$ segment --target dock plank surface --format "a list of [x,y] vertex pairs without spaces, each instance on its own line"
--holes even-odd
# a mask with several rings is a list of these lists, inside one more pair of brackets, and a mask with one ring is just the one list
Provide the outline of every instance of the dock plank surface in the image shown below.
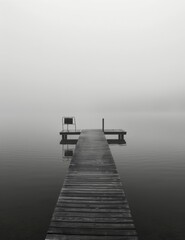
[[106,240],[138,240],[137,235],[127,200],[125,196],[119,176],[108,144],[105,138],[104,133],[100,130],[83,130],[80,135],[79,139],[77,143],[73,157],[70,164],[68,173],[66,177],[55,208],[47,234],[46,240],[100,240],[108,239]]

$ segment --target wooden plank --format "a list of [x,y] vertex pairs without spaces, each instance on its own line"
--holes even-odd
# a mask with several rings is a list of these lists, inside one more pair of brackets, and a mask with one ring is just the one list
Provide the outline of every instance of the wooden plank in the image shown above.
[[112,190],[117,191],[122,191],[122,189],[120,185],[106,185],[108,186],[104,185],[103,186],[100,184],[92,185],[88,186],[86,183],[86,185],[78,184],[71,185],[73,184],[69,185],[64,185],[64,189],[67,190],[73,190],[77,189],[84,190],[93,190],[91,191],[95,190],[94,191],[98,190],[96,191],[100,190],[105,191],[107,190],[112,191],[110,190],[114,191]]
[[121,129],[105,129],[104,132],[104,134],[108,135],[117,134],[115,135],[122,133],[126,135],[127,133],[127,132]]
[[98,183],[94,184],[95,183],[88,184],[90,183],[83,184],[82,182],[81,184],[79,183],[74,184],[76,183],[72,184],[68,184],[62,185],[65,187],[63,188],[74,189],[72,188],[76,189],[74,188],[79,187],[82,189],[87,189],[88,186],[88,189],[122,189],[121,185],[117,184],[107,184],[106,186],[106,183],[104,184],[99,183],[98,185]]
[[[111,182],[120,182],[120,179],[117,177],[112,176],[108,177],[105,177],[96,175],[92,177],[83,176],[81,175],[80,177],[76,176],[74,177],[70,177],[72,176],[67,177],[65,181],[75,181],[75,180],[80,182],[80,181],[84,182],[84,180],[99,182],[98,181],[102,182],[100,181],[108,182],[106,181]],[[90,173],[89,174],[90,176]]]
[[94,177],[98,176],[97,177],[99,176],[100,178],[109,177],[119,177],[118,173],[114,173],[113,175],[113,173],[109,174],[101,173],[97,174],[99,173],[82,173],[78,172],[74,173],[70,172],[72,173],[68,173],[68,176],[73,177],[82,177],[87,176],[88,178],[92,177],[96,176]]
[[60,195],[59,197],[60,199],[71,200],[85,200],[89,201],[87,200],[91,201],[89,200],[98,201],[121,201],[125,200],[125,196],[124,195],[120,197],[115,197],[117,198],[110,196],[105,196],[107,197],[101,196],[102,197],[98,196],[89,196],[89,195],[84,197],[80,196],[66,196]]
[[[126,199],[118,173],[108,144],[102,131],[98,130],[85,130],[87,131],[82,131],[75,149],[64,184],[59,196],[51,221],[46,238],[49,240],[57,240],[61,239],[70,240],[83,240],[87,239],[91,240],[118,239],[137,240],[137,235],[127,200]],[[112,131],[113,134],[120,133],[120,131]]]
[[60,135],[67,135],[65,134],[70,135],[80,135],[81,131],[82,130],[78,130],[74,131],[69,130],[67,131],[62,131],[61,130]]
[[119,194],[109,193],[74,193],[71,192],[63,194],[64,197],[84,197],[82,198],[86,197],[99,198],[97,197],[107,198],[111,198],[109,197],[116,199],[119,197],[120,198],[124,195]]
[[73,222],[55,221],[51,221],[50,227],[63,228],[92,228],[103,229],[114,229],[112,230],[119,229],[135,229],[134,224],[132,223],[112,223],[114,222],[108,223],[104,223],[90,222],[92,223],[86,222]]
[[52,227],[50,226],[48,230],[48,233],[60,234],[77,235],[102,235],[104,236],[109,235],[114,236],[118,235],[127,236],[132,235],[130,236],[136,235],[136,231],[131,229],[115,229],[109,228],[111,229],[105,228],[100,229],[98,228],[70,228],[64,227],[66,228],[58,227]]
[[89,212],[104,213],[120,213],[129,211],[129,208],[127,207],[119,209],[115,208],[115,209],[113,208],[109,209],[111,208],[106,209],[106,208],[103,209],[99,208],[101,209],[97,208],[76,208],[60,207],[56,206],[55,211],[70,212],[87,212],[91,213]]
[[59,207],[74,208],[84,208],[88,209],[88,208],[105,209],[122,209],[129,208],[127,203],[123,204],[125,203],[119,204],[106,204],[102,203],[104,204],[96,203],[97,204],[90,203],[69,203],[57,202],[57,205],[55,206]]
[[76,193],[70,192],[66,192],[68,193],[63,193],[63,196],[70,197],[107,197],[107,198],[111,197],[115,199],[118,197],[122,197],[124,195],[117,193],[119,194],[111,193],[96,193],[98,192],[94,193],[80,193],[74,192]]
[[110,193],[122,195],[123,194],[122,190],[118,189],[93,189],[81,188],[77,187],[76,189],[72,188],[65,188],[62,190],[62,194],[69,193],[71,193],[71,191],[74,193],[89,193],[87,194],[96,193],[100,194],[103,193],[103,194],[108,193],[108,194]]
[[69,235],[61,234],[63,235],[57,234],[47,234],[46,239],[47,240],[138,240],[137,236],[96,236],[74,235]]
[[77,200],[71,199],[60,199],[59,197],[58,202],[59,204],[59,202],[64,203],[72,203],[79,204],[77,203],[84,204],[86,203],[91,204],[105,204],[103,205],[110,204],[121,204],[128,201],[125,200],[121,201],[120,201],[116,199],[117,200],[108,200],[110,201],[102,200],[103,201],[99,200],[95,200],[79,199],[75,199]]
[[127,217],[131,218],[131,214],[129,210],[124,212],[119,213],[115,213],[105,212],[101,213],[95,212],[69,212],[55,211],[53,215],[53,216],[62,217],[60,216],[67,217],[82,217],[95,218],[93,219],[98,218],[121,218],[119,219],[129,218]]
[[71,216],[65,216],[65,217],[60,215],[58,216],[54,215],[52,218],[52,221],[69,222],[87,222],[104,223],[123,223],[128,222],[132,223],[133,221],[130,215],[123,218],[124,217],[98,217],[100,218],[93,217],[89,217],[75,216],[69,217]]

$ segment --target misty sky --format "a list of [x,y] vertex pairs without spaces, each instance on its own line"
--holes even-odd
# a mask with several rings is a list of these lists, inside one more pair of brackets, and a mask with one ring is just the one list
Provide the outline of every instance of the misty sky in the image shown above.
[[185,111],[185,0],[179,0],[59,0],[0,0],[0,104],[1,112],[23,112],[40,111],[59,112],[94,111],[98,112],[105,111]]

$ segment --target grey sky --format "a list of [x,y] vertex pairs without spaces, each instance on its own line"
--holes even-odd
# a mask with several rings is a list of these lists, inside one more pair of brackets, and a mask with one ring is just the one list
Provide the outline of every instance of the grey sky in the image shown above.
[[0,84],[0,103],[1,111],[67,111],[71,112],[76,111],[146,111],[185,110],[185,0],[119,0],[49,0],[0,0]]

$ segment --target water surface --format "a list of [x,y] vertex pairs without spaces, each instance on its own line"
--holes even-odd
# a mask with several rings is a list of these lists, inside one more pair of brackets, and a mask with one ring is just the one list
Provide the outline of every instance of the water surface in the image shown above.
[[[82,129],[85,128],[101,128],[101,118],[105,117],[105,128],[122,128],[127,130],[126,141],[127,145],[110,145],[115,161],[126,193],[139,235],[141,240],[185,240],[185,231],[184,227],[185,219],[185,193],[184,189],[185,177],[185,114],[179,113],[118,113],[110,114],[104,113],[104,115],[96,114],[77,114],[77,127]],[[60,139],[59,132],[61,128],[61,116],[56,114],[47,115],[41,114],[15,116],[3,114],[1,121],[0,130],[1,135],[0,154],[0,187],[1,191],[0,206],[0,230],[2,239],[17,240],[39,240],[44,239],[50,220],[53,211],[69,165],[69,161],[62,157],[62,147],[59,143]]]

